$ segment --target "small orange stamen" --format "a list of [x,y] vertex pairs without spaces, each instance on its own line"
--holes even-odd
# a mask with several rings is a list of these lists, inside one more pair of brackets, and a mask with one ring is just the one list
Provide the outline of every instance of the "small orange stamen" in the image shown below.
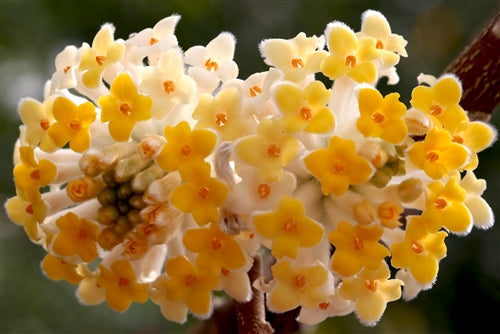
[[356,66],[357,61],[355,57],[356,56],[350,55],[346,57],[345,61],[345,65],[346,65],[352,68]]
[[435,116],[439,116],[442,112],[442,108],[438,105],[432,105],[430,108],[430,113]]
[[292,67],[297,68],[302,68],[304,67],[304,63],[303,63],[302,59],[298,58],[295,58],[291,60]]
[[384,47],[384,45],[382,41],[378,40],[377,39],[376,48],[379,49],[383,49]]
[[374,112],[371,116],[371,118],[374,122],[378,124],[382,124],[385,120],[385,115],[379,112]]
[[106,58],[105,56],[96,56],[96,58],[95,58],[97,63],[98,63],[99,66],[102,66]]
[[75,131],[77,131],[81,129],[81,122],[78,120],[74,120],[70,121],[70,124],[69,124],[71,128]]
[[213,236],[211,241],[211,245],[214,250],[217,250],[221,248],[222,247],[222,243],[220,239],[221,238],[219,238],[215,236]]
[[132,112],[132,106],[129,104],[125,102],[120,105],[120,110],[125,116],[129,116]]
[[183,144],[181,147],[180,151],[183,156],[185,157],[189,157],[192,153],[192,147],[188,144]]
[[322,302],[318,305],[320,309],[324,311],[325,310],[329,307],[330,303],[328,302]]
[[191,287],[196,283],[197,279],[194,275],[188,274],[185,278],[185,285],[189,287]]
[[418,254],[422,253],[424,251],[424,247],[417,241],[413,241],[411,245],[411,250]]
[[353,244],[355,249],[358,250],[362,250],[364,248],[364,244],[363,240],[358,237],[355,237],[353,240]]
[[288,232],[290,232],[296,230],[297,230],[298,225],[295,219],[289,219],[285,221],[284,226],[284,230]]
[[29,214],[33,214],[34,213],[33,208],[34,207],[30,204],[26,207],[25,211]]
[[71,66],[66,66],[63,70],[64,73],[66,74],[71,68]]
[[437,198],[434,203],[435,207],[438,209],[444,209],[447,205],[447,201],[445,199],[441,198]]
[[173,81],[169,80],[163,82],[163,87],[164,91],[166,94],[170,94],[174,92],[175,90],[175,83]]
[[149,43],[149,45],[153,45],[159,41],[159,40],[153,37],[151,37]]
[[278,145],[274,144],[270,144],[268,147],[267,151],[268,155],[272,157],[277,158],[280,156],[280,147]]
[[307,121],[311,120],[312,116],[311,109],[309,106],[305,106],[300,109],[300,116],[306,121]]
[[38,169],[34,170],[34,171],[30,173],[30,177],[35,180],[39,180],[40,178],[40,173],[39,169]]
[[256,86],[252,86],[249,90],[251,97],[253,97],[258,96],[256,95],[262,93],[262,89],[260,87]]
[[207,59],[204,65],[207,70],[214,72],[218,70],[219,66],[217,62],[211,60],[211,58]]
[[229,270],[223,267],[221,268],[221,272],[224,276],[228,276],[230,272]]
[[294,279],[295,286],[298,288],[302,288],[305,284],[306,282],[306,278],[302,275],[297,275]]
[[452,142],[455,142],[459,144],[463,144],[464,143],[464,139],[460,136],[458,135],[454,135],[452,139]]
[[123,277],[120,277],[119,280],[118,285],[121,287],[123,287],[129,283],[129,280]]
[[333,166],[332,171],[337,174],[341,174],[345,173],[345,165],[343,161],[339,160],[335,160],[333,163]]
[[228,121],[228,118],[226,113],[224,112],[220,112],[215,115],[215,121],[216,125],[221,127],[226,125]]
[[369,290],[373,292],[375,292],[377,289],[378,282],[375,280],[371,279],[367,279],[366,281],[365,279],[365,287]]
[[439,158],[439,154],[433,151],[431,151],[426,153],[425,158],[426,160],[432,163],[436,162]]
[[210,195],[210,189],[206,187],[202,186],[198,193],[199,197],[201,197],[203,199],[208,199]]
[[49,120],[47,119],[43,119],[41,120],[40,121],[40,125],[43,130],[47,130],[49,128],[50,124]]
[[259,184],[257,188],[258,195],[261,199],[265,199],[266,198],[270,195],[271,190],[270,185],[262,183],[264,184]]

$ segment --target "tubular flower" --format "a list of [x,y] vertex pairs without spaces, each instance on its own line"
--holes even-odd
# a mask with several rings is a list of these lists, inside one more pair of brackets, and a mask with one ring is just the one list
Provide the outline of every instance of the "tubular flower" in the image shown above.
[[239,159],[246,163],[257,167],[260,179],[265,182],[279,182],[283,177],[283,167],[287,165],[298,153],[300,148],[298,140],[294,137],[282,130],[280,122],[267,119],[260,121],[256,134],[244,137],[236,143],[234,150]]
[[156,162],[167,171],[182,170],[183,166],[201,163],[212,151],[216,143],[217,138],[215,134],[208,130],[199,129],[191,130],[190,126],[186,121],[182,121],[174,127],[167,125],[164,131],[166,142],[156,158]]
[[472,226],[472,218],[470,212],[464,203],[466,196],[466,192],[458,183],[457,177],[453,177],[445,184],[439,181],[431,183],[427,187],[428,192],[426,206],[421,217],[429,222],[427,226],[431,232],[438,231],[442,226],[452,233],[461,234],[465,234],[469,233]]
[[285,76],[284,80],[289,80],[293,82],[300,83],[308,75],[316,72],[319,70],[321,62],[327,55],[326,51],[322,50],[324,46],[324,38],[315,36],[307,37],[305,33],[300,33],[292,39],[268,39],[261,42],[259,48],[266,64],[273,66],[281,70]]
[[210,223],[209,228],[199,228],[187,230],[183,238],[183,243],[187,249],[198,254],[196,262],[199,268],[205,268],[217,275],[223,267],[227,270],[234,270],[241,269],[247,262],[242,250],[232,235],[229,235],[220,230],[216,223]]
[[354,275],[364,268],[372,269],[376,269],[384,258],[390,255],[390,251],[379,242],[384,230],[378,225],[371,225],[367,226],[359,225],[353,226],[347,222],[341,220],[336,229],[332,231],[328,234],[328,238],[335,247],[332,259],[332,267],[335,272],[342,276],[350,276]]
[[362,88],[359,93],[358,98],[360,117],[357,121],[356,126],[359,131],[365,136],[370,137],[378,137],[392,144],[397,144],[403,141],[407,136],[408,130],[406,125],[402,118],[406,111],[405,105],[399,101],[399,93],[391,93],[384,97],[376,89],[368,88]]
[[444,231],[430,232],[425,228],[426,223],[425,218],[418,216],[414,216],[408,223],[404,239],[403,241],[394,243],[391,246],[392,257],[391,262],[392,266],[398,268],[408,268],[411,275],[422,285],[432,284],[436,278],[439,266],[439,260],[445,257],[447,250],[444,240],[448,234]]
[[64,97],[59,97],[54,101],[53,108],[53,114],[56,122],[51,125],[48,130],[48,133],[58,147],[62,147],[69,142],[70,148],[76,152],[83,152],[89,147],[90,141],[89,126],[96,119],[96,114],[94,106],[91,102],[86,102],[78,106],[77,106],[70,100]]
[[210,164],[202,162],[188,166],[184,170],[183,178],[187,181],[175,188],[170,196],[170,200],[173,206],[184,212],[190,212],[196,222],[200,225],[204,225],[210,222],[218,222],[219,215],[218,208],[226,199],[228,192],[227,186],[221,181],[210,176]]
[[145,303],[148,299],[148,285],[143,283],[138,283],[136,277],[134,270],[130,262],[124,259],[120,259],[111,264],[110,268],[103,265],[99,265],[100,274],[97,278],[97,285],[106,290],[105,298],[109,306],[119,312],[125,312],[133,302]]
[[354,301],[355,305],[355,313],[362,323],[368,326],[374,326],[381,317],[386,308],[388,302],[395,301],[401,297],[401,287],[404,283],[399,279],[389,279],[390,273],[388,266],[385,262],[381,262],[377,268],[371,270],[365,269],[358,275],[354,277],[345,279],[342,283],[339,289],[339,293],[343,298]]
[[337,136],[333,136],[330,140],[327,148],[320,148],[310,153],[304,160],[305,165],[314,176],[321,180],[321,190],[324,195],[332,193],[336,196],[340,196],[352,185],[363,183],[369,179],[373,173],[372,167],[368,161],[361,156],[356,154],[356,149],[353,141],[343,139]]
[[423,170],[428,176],[434,179],[440,179],[450,171],[461,167],[466,163],[469,155],[468,150],[461,145],[452,141],[452,138],[448,131],[436,127],[430,130],[423,142],[417,142],[412,145],[408,151],[408,156],[412,163]]
[[328,107],[326,106],[331,95],[331,91],[327,90],[321,81],[313,81],[302,90],[299,86],[289,83],[283,83],[278,85],[275,89],[274,98],[278,107],[284,116],[282,122],[284,130],[292,134],[303,130],[307,132],[323,133],[333,130],[335,121],[332,113]]
[[457,78],[451,75],[445,75],[440,78],[430,87],[422,85],[415,87],[412,92],[411,105],[415,108],[422,111],[432,119],[433,125],[438,127],[442,126],[449,131],[453,131],[460,123],[469,121],[466,113],[459,104],[461,98],[462,90],[460,83]]
[[[234,57],[236,38],[224,31],[205,45],[179,46],[175,31],[180,15],[171,15],[123,40],[114,38],[114,26],[104,23],[92,42],[64,48],[56,57],[54,72],[46,83],[42,102],[25,96],[17,107],[22,122],[13,152],[15,193],[4,204],[7,217],[23,228],[29,239],[47,252],[41,267],[47,278],[75,283],[79,302],[93,306],[106,300],[109,307],[124,313],[132,302],[145,302],[150,296],[166,319],[183,324],[190,314],[205,319],[222,300],[232,298],[241,303],[252,302],[252,297],[265,294],[268,310],[279,313],[294,310],[300,323],[315,325],[328,318],[355,312],[362,323],[371,327],[379,320],[388,302],[400,298],[402,281],[406,300],[431,287],[437,273],[438,263],[446,254],[446,233],[465,235],[475,226],[485,230],[494,224],[493,210],[482,197],[487,185],[472,172],[478,165],[478,153],[494,143],[497,131],[485,123],[470,120],[459,104],[462,93],[459,80],[448,73],[437,79],[427,74],[419,74],[408,111],[397,92],[382,96],[377,84],[384,75],[391,86],[399,80],[395,66],[405,54],[406,40],[392,31],[383,14],[368,9],[362,16],[360,32],[333,20],[319,37],[300,32],[291,39],[265,39],[258,45],[266,67],[241,79]],[[254,278],[255,269],[262,265],[266,276]],[[239,322],[248,321],[243,311]]]
[[[162,306],[162,312],[168,319],[171,313],[180,317],[173,320],[180,322],[185,321],[187,309],[197,316],[205,318],[209,316],[212,312],[211,299],[212,299],[211,292],[219,282],[219,277],[201,269],[194,265],[184,256],[178,256],[168,260],[165,266],[168,277],[165,275],[159,276],[153,284],[150,294],[153,301]],[[180,308],[180,310],[170,310],[170,307]]]
[[331,79],[334,80],[346,75],[359,83],[365,82],[371,84],[377,79],[377,71],[373,60],[380,56],[376,46],[376,40],[373,38],[368,38],[358,39],[355,33],[348,27],[342,23],[338,22],[332,22],[326,27],[325,34],[330,54],[324,59],[321,65],[321,72]]
[[95,88],[99,86],[104,70],[121,59],[125,50],[125,44],[120,40],[114,41],[114,33],[115,27],[111,24],[108,23],[103,25],[95,37],[92,43],[92,47],[84,50],[81,57],[81,61],[79,66],[79,70],[84,72],[82,78],[84,85],[90,88]]
[[299,306],[314,308],[327,297],[321,289],[327,282],[328,276],[326,268],[322,264],[318,263],[305,267],[294,267],[287,259],[282,259],[271,267],[274,280],[274,284],[267,298],[267,304],[270,310],[274,312],[284,312],[294,309]]
[[253,223],[257,232],[266,238],[273,239],[271,250],[273,255],[277,258],[281,258],[285,256],[295,259],[298,254],[299,247],[311,247],[317,245],[324,235],[324,230],[323,226],[305,216],[305,209],[304,205],[299,199],[295,199],[285,195],[278,204],[278,208],[274,211],[261,213],[254,216]]

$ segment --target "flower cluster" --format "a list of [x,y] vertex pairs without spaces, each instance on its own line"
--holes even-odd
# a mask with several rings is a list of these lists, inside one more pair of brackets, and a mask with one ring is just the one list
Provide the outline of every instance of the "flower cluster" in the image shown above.
[[[401,298],[410,299],[433,285],[446,252],[445,238],[450,234],[465,235],[475,226],[484,230],[493,224],[492,210],[481,196],[487,185],[473,175],[478,163],[477,153],[494,143],[496,131],[486,123],[471,120],[460,106],[461,84],[452,74],[437,78],[421,74],[407,107],[395,92],[383,96],[375,86],[382,76],[392,85],[399,80],[395,67],[401,56],[406,57],[406,39],[392,32],[383,14],[368,9],[363,15],[359,33],[337,20],[327,25],[322,36],[298,35],[290,39],[266,39],[258,46],[269,69],[240,80],[234,56],[235,38],[229,33],[221,33],[205,46],[194,46],[183,51],[178,45],[174,31],[180,17],[174,14],[124,40],[114,38],[114,26],[104,23],[91,45],[69,46],[56,56],[55,72],[46,85],[43,102],[27,97],[18,104],[22,123],[14,154],[16,196],[7,200],[6,209],[11,220],[24,228],[29,238],[48,252],[41,265],[47,277],[78,285],[77,296],[84,305],[105,302],[112,308],[123,313],[132,303],[150,300],[159,305],[165,318],[182,324],[189,312],[203,319],[212,315],[216,290],[240,302],[251,300],[253,286],[266,293],[267,308],[275,313],[300,308],[299,321],[316,325],[328,317],[355,312],[362,323],[371,327],[380,319],[388,303]],[[256,256],[272,257],[270,275],[251,282],[247,274]]]

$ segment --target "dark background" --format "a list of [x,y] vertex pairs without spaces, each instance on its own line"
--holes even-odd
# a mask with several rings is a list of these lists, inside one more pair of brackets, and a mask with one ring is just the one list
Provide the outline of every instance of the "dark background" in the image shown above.
[[[12,172],[12,150],[20,122],[16,110],[18,100],[27,95],[42,101],[43,84],[53,73],[55,56],[69,43],[79,47],[82,42],[90,43],[103,22],[113,22],[116,26],[115,38],[127,38],[129,34],[151,26],[164,17],[176,13],[183,16],[176,29],[179,44],[185,50],[194,45],[204,45],[222,31],[231,31],[237,38],[235,59],[240,69],[240,79],[266,68],[256,46],[263,38],[292,38],[302,30],[308,35],[321,35],[327,23],[336,20],[344,22],[356,31],[360,30],[360,14],[367,9],[378,9],[388,18],[393,32],[403,35],[408,41],[408,58],[402,58],[397,70],[402,82],[388,90],[400,92],[402,101],[408,106],[412,88],[417,84],[416,77],[421,72],[438,76],[467,43],[488,23],[500,8],[498,1],[395,1],[110,1],[0,1],[0,89],[0,203],[15,194]],[[183,326],[170,323],[162,317],[158,307],[150,302],[142,305],[135,304],[123,315],[108,309],[105,303],[98,306],[81,306],[75,296],[75,286],[47,279],[41,272],[39,264],[45,251],[31,243],[19,227],[8,221],[3,206],[0,212],[0,333],[185,333],[197,320],[191,319]],[[354,315],[332,318],[310,332],[319,333],[441,333],[482,332],[487,328],[497,328],[500,305],[500,228],[498,224],[486,231],[474,229],[468,237],[449,236],[446,240],[449,254],[441,263],[437,282],[431,290],[422,293],[412,302],[397,301],[389,304],[384,316],[375,328],[361,326]],[[500,147],[499,143],[479,154],[480,163],[475,175],[488,180],[488,188],[484,196],[499,217],[500,211],[499,195],[500,191]],[[498,109],[491,122],[498,128],[500,124]]]

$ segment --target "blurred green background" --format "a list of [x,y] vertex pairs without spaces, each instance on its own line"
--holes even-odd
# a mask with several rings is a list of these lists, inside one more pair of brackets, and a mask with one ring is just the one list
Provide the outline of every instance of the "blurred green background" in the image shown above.
[[[398,70],[402,82],[390,90],[400,92],[402,101],[409,105],[411,89],[417,84],[416,76],[422,72],[439,76],[446,66],[492,17],[500,8],[498,1],[472,1],[464,0],[442,1],[154,1],[14,1],[0,0],[0,70],[1,93],[0,104],[0,203],[15,194],[12,176],[12,150],[20,122],[15,109],[19,99],[28,95],[42,101],[43,85],[54,69],[54,56],[69,44],[80,46],[82,42],[91,42],[103,22],[112,22],[117,26],[115,38],[127,38],[129,34],[151,26],[164,17],[176,12],[182,16],[176,30],[180,46],[186,49],[194,45],[204,45],[222,31],[231,31],[237,38],[235,59],[239,65],[241,78],[266,68],[256,47],[263,38],[293,38],[300,30],[309,35],[322,34],[326,24],[334,20],[342,21],[359,31],[361,13],[367,9],[376,9],[386,15],[394,32],[403,35],[408,41],[408,58],[402,58]],[[75,287],[62,282],[54,282],[43,276],[39,264],[44,255],[43,249],[30,243],[21,228],[8,221],[2,205],[0,231],[0,333],[185,333],[197,321],[192,319],[184,326],[171,324],[162,317],[157,306],[149,302],[143,305],[134,304],[124,315],[114,312],[104,304],[92,307],[81,306],[75,296]],[[416,300],[409,302],[399,301],[391,303],[379,324],[373,328],[364,328],[353,315],[331,319],[312,331],[318,333],[458,333],[497,327],[500,307],[500,227],[498,223],[488,231],[473,230],[468,237],[447,237],[448,255],[441,263],[437,282],[431,290],[420,294]],[[488,180],[488,188],[484,196],[499,217],[500,169],[500,143],[481,153],[477,176]],[[500,114],[498,109],[491,122],[500,128]]]

